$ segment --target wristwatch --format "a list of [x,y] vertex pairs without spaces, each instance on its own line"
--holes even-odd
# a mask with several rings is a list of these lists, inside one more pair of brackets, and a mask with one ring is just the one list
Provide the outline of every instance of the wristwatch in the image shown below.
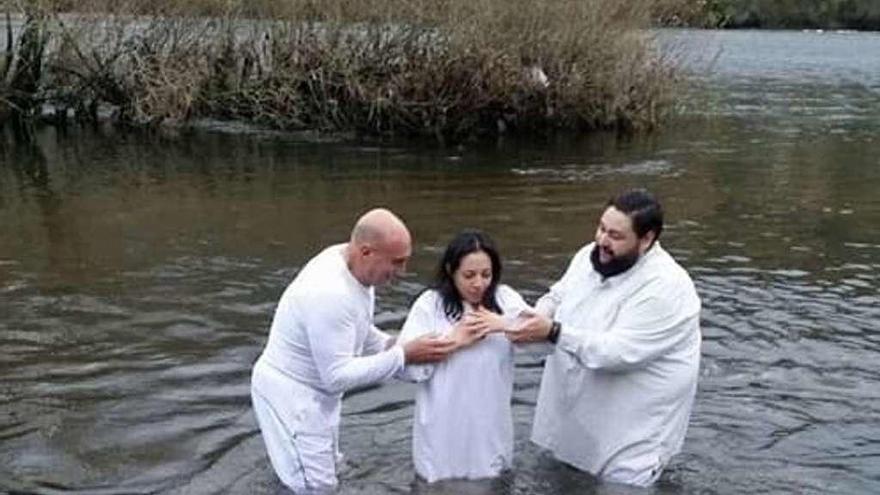
[[547,336],[547,340],[552,343],[556,344],[559,338],[562,328],[561,323],[557,321],[553,321],[551,325],[550,330]]

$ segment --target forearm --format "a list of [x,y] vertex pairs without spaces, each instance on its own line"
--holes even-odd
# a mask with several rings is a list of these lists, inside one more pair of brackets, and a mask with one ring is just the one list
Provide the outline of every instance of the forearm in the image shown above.
[[370,331],[364,344],[364,355],[368,355],[377,353],[388,350],[396,344],[397,338],[385,332],[374,326],[372,326]]
[[571,356],[587,369],[612,369],[622,365],[624,361],[618,353],[614,351],[613,346],[608,344],[601,336],[591,335],[588,330],[581,329],[565,326],[560,331],[555,346],[558,350]]
[[628,328],[614,328],[606,330],[573,328],[563,325],[556,344],[557,349],[572,356],[588,369],[616,371],[640,368],[657,357],[669,351],[681,340],[682,334],[675,328],[669,328],[648,333],[634,332]]
[[551,291],[543,295],[534,305],[535,312],[548,318],[552,318],[555,314],[561,300],[560,296],[556,293]]
[[321,374],[325,390],[331,393],[341,393],[351,389],[381,382],[393,376],[404,367],[404,353],[402,347],[395,345],[389,349],[375,354],[339,360],[326,366]]

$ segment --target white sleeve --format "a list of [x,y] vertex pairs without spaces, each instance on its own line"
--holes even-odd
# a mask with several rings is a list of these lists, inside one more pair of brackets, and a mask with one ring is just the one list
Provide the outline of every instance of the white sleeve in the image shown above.
[[583,269],[582,265],[589,260],[589,254],[592,249],[592,242],[575,254],[562,277],[550,287],[549,291],[539,298],[534,307],[536,312],[550,318],[554,316],[565,295],[566,289],[569,284],[569,280],[573,277],[575,272]]
[[562,300],[562,290],[561,281],[558,281],[551,287],[549,291],[540,297],[536,302],[535,306],[535,311],[540,314],[549,318],[553,317]]
[[379,329],[372,324],[364,344],[364,355],[369,355],[378,353],[388,349],[392,345],[394,344],[394,337]]
[[695,296],[664,283],[656,282],[640,291],[641,295],[624,302],[619,311],[620,316],[609,329],[580,329],[568,332],[564,325],[556,348],[574,356],[584,366],[591,369],[621,370],[638,368],[667,352],[692,336],[692,331],[699,317],[699,303]]
[[[422,336],[433,333],[437,330],[433,326],[435,308],[436,300],[432,293],[425,291],[412,306],[397,341],[401,345]],[[403,380],[414,382],[420,382],[428,380],[433,374],[436,365],[430,364],[408,364],[397,373],[396,377]]]
[[325,391],[329,393],[340,393],[358,387],[380,382],[393,376],[404,365],[404,354],[402,347],[396,346],[369,356],[360,356],[356,347],[357,327],[355,319],[356,311],[352,306],[335,304],[330,310],[321,300],[321,294],[306,299],[300,311],[302,315],[314,361]]
[[[498,298],[505,318],[511,324],[523,310],[535,311],[535,309],[527,303],[517,291],[505,285],[498,288]],[[516,354],[532,354],[540,356],[546,356],[552,354],[555,350],[555,346],[548,342],[533,342],[528,343],[513,343],[512,348]]]
[[[504,319],[508,326],[507,328],[511,328],[516,325],[518,316],[524,311],[534,311],[534,308],[529,305],[518,292],[506,285],[502,285],[498,287],[497,298],[503,314]],[[532,350],[536,349],[534,344],[514,344],[512,347],[517,353],[526,349]],[[548,354],[552,353],[552,348],[546,350],[542,348],[537,351],[542,354]]]
[[527,310],[534,311],[517,291],[506,285],[500,285],[497,290],[496,298],[505,319],[510,321],[515,320],[522,311]]

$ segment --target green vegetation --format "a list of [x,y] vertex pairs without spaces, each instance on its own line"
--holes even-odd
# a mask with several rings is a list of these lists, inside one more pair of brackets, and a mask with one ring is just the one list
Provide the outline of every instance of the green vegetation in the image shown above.
[[805,28],[879,30],[880,26],[880,3],[876,0],[704,0],[704,24],[717,27],[770,28]]
[[425,135],[453,141],[502,132],[544,132],[554,129],[648,129],[657,125],[670,108],[677,79],[675,60],[655,49],[649,32],[642,29],[680,9],[683,0],[394,0],[212,0],[119,2],[110,0],[76,1],[67,0],[6,7],[25,21],[9,40],[0,85],[0,114],[18,121],[32,121],[51,107],[58,123],[74,119],[94,120],[108,108],[117,122],[140,125],[183,123],[198,117],[238,119],[284,129],[313,129],[381,135]]

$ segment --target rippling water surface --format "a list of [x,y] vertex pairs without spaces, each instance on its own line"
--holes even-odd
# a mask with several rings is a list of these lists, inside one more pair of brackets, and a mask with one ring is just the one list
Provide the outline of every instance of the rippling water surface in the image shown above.
[[601,484],[554,461],[527,441],[541,371],[539,356],[519,355],[515,384],[516,470],[499,480],[427,486],[414,482],[409,452],[413,389],[399,382],[360,391],[346,398],[341,443],[347,459],[341,474],[344,493],[768,493],[880,493],[880,227],[880,36],[873,33],[669,32],[690,51],[709,47],[693,65],[702,82],[684,116],[656,135],[625,141],[610,136],[440,149],[416,145],[373,147],[257,132],[237,133],[220,128],[170,140],[102,132],[44,130],[33,149],[3,143],[0,177],[0,490],[45,493],[275,493],[278,489],[249,406],[249,370],[264,343],[277,297],[302,264],[324,245],[344,239],[356,214],[373,205],[386,205],[403,214],[416,241],[410,275],[378,295],[377,321],[387,328],[399,328],[412,298],[425,286],[441,248],[463,226],[479,226],[496,237],[506,261],[505,280],[533,300],[561,273],[572,254],[589,238],[600,208],[609,195],[626,186],[646,185],[663,196],[669,215],[663,244],[691,271],[703,300],[704,359],[699,392],[686,444],[655,489],[639,490]]

